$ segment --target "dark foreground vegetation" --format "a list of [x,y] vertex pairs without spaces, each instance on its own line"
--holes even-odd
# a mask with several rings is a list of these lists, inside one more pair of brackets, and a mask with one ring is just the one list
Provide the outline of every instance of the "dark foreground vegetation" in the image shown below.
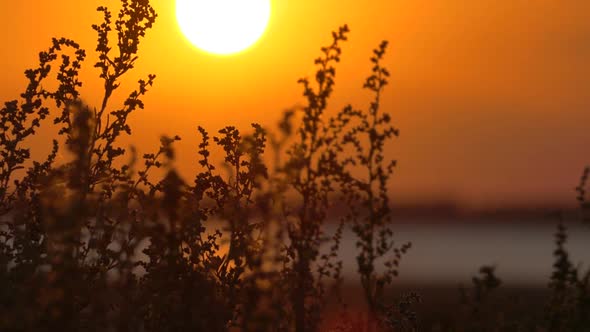
[[[390,73],[380,65],[388,44],[384,42],[373,51],[364,88],[374,95],[366,110],[349,106],[331,116],[325,114],[335,82],[335,66],[341,57],[341,44],[347,40],[347,25],[332,34],[332,44],[322,48],[313,79],[301,79],[306,106],[286,112],[277,129],[268,131],[256,123],[244,133],[231,125],[211,134],[205,128],[196,128],[195,159],[201,169],[187,182],[173,168],[175,137],[162,137],[160,147],[140,158],[119,144],[121,136],[132,134],[128,118],[145,107],[141,100],[156,79],[153,74],[140,81],[122,105],[114,105],[111,99],[120,92],[120,83],[137,62],[140,43],[154,23],[157,16],[147,0],[122,0],[122,10],[114,15],[102,6],[103,21],[96,25],[98,62],[94,64],[105,86],[101,105],[87,106],[78,92],[82,84],[78,75],[87,53],[72,39],[54,39],[49,49],[39,54],[39,66],[25,72],[29,83],[19,99],[2,105],[0,121],[0,331],[298,331],[426,331],[437,325],[439,331],[590,331],[590,273],[571,263],[566,249],[567,231],[560,222],[555,239],[555,264],[543,310],[509,312],[510,306],[489,305],[488,298],[501,284],[492,267],[483,267],[469,288],[455,295],[465,304],[457,309],[460,319],[442,319],[440,324],[421,324],[421,315],[414,307],[427,294],[403,293],[385,297],[398,272],[400,263],[411,244],[394,242],[388,188],[396,163],[385,155],[385,146],[399,134],[388,113],[380,109],[380,99]],[[357,267],[366,309],[363,315],[349,315],[341,296],[341,263],[338,254],[343,229],[350,228],[357,237]],[[43,128],[57,128],[50,155],[40,158],[27,144]],[[587,170],[578,189],[581,206],[588,210],[585,195]],[[345,202],[349,211],[331,217],[331,205]],[[336,233],[326,234],[325,222],[339,220]],[[58,154],[66,157],[58,162]]]

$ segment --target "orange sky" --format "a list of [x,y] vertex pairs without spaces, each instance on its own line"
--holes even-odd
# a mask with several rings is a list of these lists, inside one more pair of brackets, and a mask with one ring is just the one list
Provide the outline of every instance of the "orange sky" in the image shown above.
[[[147,108],[131,118],[135,136],[127,142],[156,149],[161,134],[182,135],[178,165],[184,173],[194,168],[197,124],[213,130],[227,123],[245,128],[251,122],[273,125],[283,109],[303,101],[296,79],[313,74],[312,62],[322,45],[329,41],[330,31],[347,22],[352,30],[337,76],[337,90],[331,105],[333,111],[348,103],[361,107],[367,106],[369,96],[360,88],[369,69],[368,58],[372,49],[383,39],[391,41],[387,65],[394,76],[383,103],[393,114],[402,135],[391,150],[399,160],[399,170],[393,186],[398,197],[455,199],[471,205],[508,204],[554,201],[575,203],[573,190],[583,167],[590,162],[590,2],[586,0],[370,0],[273,0],[273,14],[266,34],[254,48],[233,57],[217,57],[198,51],[186,42],[176,25],[173,0],[153,0],[153,5],[159,14],[158,22],[142,45],[137,69],[127,77],[130,84],[152,72],[159,76],[146,101]],[[101,19],[94,9],[104,4],[114,7],[116,0],[64,0],[58,1],[21,0],[0,2],[0,71],[0,100],[15,99],[24,86],[23,70],[35,65],[37,52],[47,47],[52,36],[63,36],[78,40],[91,54],[96,36],[89,25]],[[96,104],[98,83],[90,57],[84,69],[84,99]]]

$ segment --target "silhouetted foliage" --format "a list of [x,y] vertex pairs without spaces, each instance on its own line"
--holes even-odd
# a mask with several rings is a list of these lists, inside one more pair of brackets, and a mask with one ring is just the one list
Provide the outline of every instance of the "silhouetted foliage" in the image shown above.
[[470,290],[463,288],[461,290],[461,302],[467,309],[467,320],[470,325],[465,327],[469,331],[491,331],[496,329],[500,326],[499,319],[501,310],[491,310],[494,304],[489,302],[489,297],[493,294],[495,290],[501,286],[501,281],[496,275],[494,266],[482,266],[479,271],[479,276],[472,277],[473,288]]
[[586,167],[583,172],[579,184],[576,188],[576,192],[578,193],[577,199],[581,207],[582,211],[582,217],[585,223],[590,223],[590,202],[587,198],[587,191],[588,179],[590,175],[590,167]]
[[[349,214],[345,217],[345,221],[352,224],[352,229],[358,239],[357,244],[359,251],[357,263],[365,298],[368,304],[370,313],[367,327],[369,331],[375,329],[371,322],[381,316],[386,308],[383,297],[385,286],[389,285],[398,274],[398,268],[402,257],[411,247],[410,242],[399,247],[394,246],[390,202],[388,190],[397,160],[387,160],[385,154],[386,143],[400,134],[391,124],[391,115],[382,111],[380,107],[381,95],[388,82],[389,72],[381,64],[388,44],[384,40],[374,52],[370,60],[373,65],[372,72],[363,86],[375,95],[367,111],[354,110],[352,106],[345,107],[332,122],[337,133],[343,132],[341,140],[337,145],[338,149],[334,156],[342,155],[346,156],[345,149],[351,146],[352,156],[340,161],[341,165],[354,167],[365,177],[355,177],[351,171],[347,172],[343,181],[343,192],[347,203],[351,208]],[[382,259],[386,259],[383,263],[386,269],[382,275],[377,274],[375,264]]]
[[312,264],[316,263],[320,254],[320,246],[325,237],[322,226],[327,217],[326,212],[330,204],[330,195],[336,191],[335,187],[341,172],[335,166],[331,157],[333,152],[327,137],[331,128],[324,121],[324,116],[335,82],[336,71],[334,64],[340,61],[341,51],[340,43],[347,40],[348,27],[344,26],[332,34],[333,40],[331,45],[321,48],[322,56],[314,60],[318,69],[315,76],[316,87],[307,79],[301,79],[307,104],[303,109],[303,117],[300,125],[295,134],[295,142],[288,151],[289,158],[284,166],[285,180],[295,192],[298,205],[295,209],[294,216],[286,215],[289,244],[285,247],[286,258],[294,263],[283,272],[292,286],[292,303],[295,322],[295,332],[314,331],[318,323],[325,291],[322,281],[326,276],[338,279],[340,271],[339,263],[332,262],[338,247],[338,240],[327,256],[321,256],[315,276]]
[[557,227],[555,235],[555,243],[556,247],[554,253],[555,260],[549,286],[552,291],[552,295],[548,305],[547,311],[548,329],[551,331],[585,331],[590,325],[590,269],[583,272],[579,266],[574,266],[565,247],[568,237],[566,226],[561,221]]
[[[306,104],[286,111],[275,132],[254,124],[247,133],[229,125],[213,134],[198,126],[195,152],[197,171],[189,182],[174,167],[176,136],[162,136],[157,150],[139,157],[135,150],[121,147],[121,136],[131,134],[130,116],[145,107],[142,99],[155,82],[155,74],[141,80],[120,106],[112,102],[127,74],[135,67],[141,42],[158,17],[148,0],[121,0],[121,9],[115,16],[107,7],[98,7],[103,22],[92,26],[97,34],[97,61],[94,65],[103,84],[101,104],[92,108],[80,95],[80,72],[87,53],[71,39],[53,39],[49,49],[39,54],[39,66],[25,72],[28,83],[19,100],[6,102],[0,112],[0,331],[319,331],[328,302],[335,297],[341,301],[342,262],[338,256],[342,235],[349,227],[357,238],[357,267],[368,311],[360,320],[342,319],[339,329],[347,331],[418,331],[419,323],[416,307],[421,297],[412,293],[392,299],[383,295],[399,272],[400,261],[412,244],[393,242],[393,224],[389,186],[397,162],[386,155],[386,145],[399,135],[390,114],[382,110],[381,98],[390,74],[382,63],[388,42],[380,43],[371,59],[371,73],[363,85],[374,97],[366,111],[348,106],[331,116],[327,109],[335,86],[336,67],[350,29],[345,24],[332,34],[332,41],[315,61],[317,70],[313,79],[300,79]],[[552,331],[586,331],[590,325],[589,273],[572,264],[565,247],[567,232],[561,223],[556,234],[555,266],[549,287],[553,293],[544,318],[535,323]],[[497,315],[485,315],[487,298],[501,284],[491,267],[484,267],[473,280],[474,292],[463,297],[471,310],[465,327],[477,331],[508,329],[526,325],[494,325]],[[28,144],[41,127],[56,130],[48,155],[38,160]],[[332,208],[343,201],[348,207],[334,232],[327,232]],[[577,190],[583,209],[588,210],[585,194],[587,169]],[[56,79],[56,90],[47,90],[45,82]],[[275,159],[265,156],[269,145]]]

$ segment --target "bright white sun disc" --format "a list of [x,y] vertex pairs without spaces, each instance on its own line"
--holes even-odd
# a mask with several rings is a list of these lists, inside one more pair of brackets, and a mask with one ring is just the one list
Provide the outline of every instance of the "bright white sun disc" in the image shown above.
[[271,10],[270,0],[176,0],[176,7],[177,20],[181,30],[188,40],[197,47],[207,52],[224,55],[240,52],[254,44],[263,34],[269,22]]

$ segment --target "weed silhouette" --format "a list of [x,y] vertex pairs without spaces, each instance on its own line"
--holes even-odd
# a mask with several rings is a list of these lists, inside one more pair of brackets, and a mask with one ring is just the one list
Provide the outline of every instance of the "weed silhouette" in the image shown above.
[[[286,111],[275,131],[254,123],[246,132],[230,125],[210,134],[204,127],[196,127],[195,162],[199,168],[190,181],[180,176],[174,166],[178,136],[162,137],[156,151],[142,155],[121,146],[121,137],[133,134],[128,117],[144,108],[143,98],[156,81],[153,73],[140,80],[121,105],[112,105],[114,97],[138,60],[141,43],[158,18],[148,0],[121,0],[121,10],[114,15],[107,7],[98,7],[103,22],[91,26],[97,34],[95,69],[103,84],[99,107],[86,104],[79,91],[82,86],[80,74],[87,52],[71,39],[53,39],[49,49],[40,53],[38,66],[25,72],[28,83],[18,100],[5,102],[0,112],[0,331],[319,331],[329,302],[335,297],[341,301],[342,262],[338,255],[343,234],[349,228],[357,238],[357,268],[368,311],[359,321],[341,319],[340,331],[418,331],[419,317],[415,306],[423,295],[410,293],[393,300],[384,294],[398,274],[401,260],[412,244],[395,242],[389,185],[397,162],[387,155],[385,147],[399,135],[390,115],[381,108],[381,99],[390,74],[382,64],[388,42],[381,43],[373,52],[371,73],[363,85],[374,97],[366,111],[348,106],[333,115],[327,110],[335,87],[336,69],[350,29],[345,24],[332,34],[332,43],[320,49],[314,79],[300,78],[305,104]],[[569,234],[560,222],[555,238],[555,267],[548,287],[552,294],[543,316],[528,325],[522,322],[501,324],[487,302],[500,283],[493,268],[484,266],[473,280],[473,290],[463,293],[471,314],[455,330],[510,330],[587,331],[590,325],[589,273],[572,263],[565,246]],[[48,155],[37,160],[28,145],[41,127],[58,129]],[[334,207],[343,202],[348,206],[332,234],[328,230]],[[585,192],[588,168],[577,190],[583,211],[589,212]],[[56,77],[56,90],[47,90],[44,83]],[[58,152],[68,157],[58,161]]]

